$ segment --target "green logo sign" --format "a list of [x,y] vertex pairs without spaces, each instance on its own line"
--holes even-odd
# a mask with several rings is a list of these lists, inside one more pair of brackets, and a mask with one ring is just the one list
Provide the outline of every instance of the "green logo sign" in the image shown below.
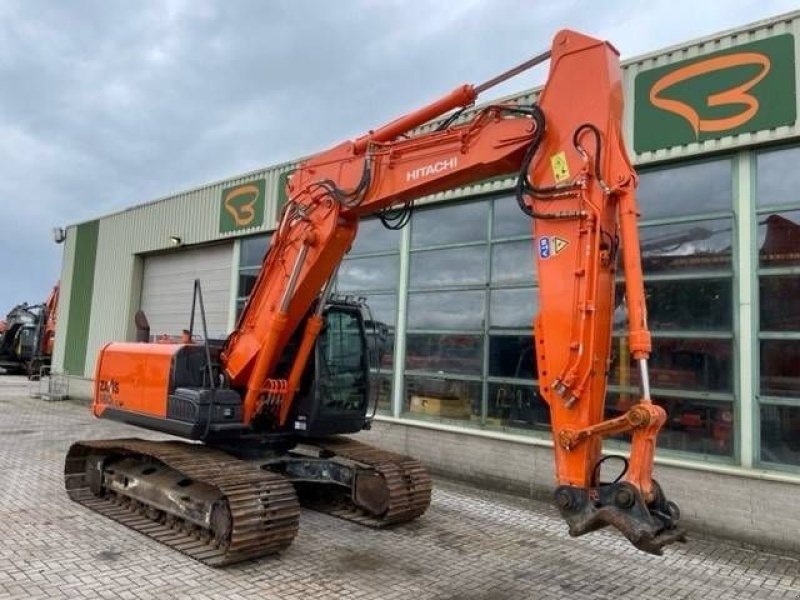
[[220,201],[220,212],[219,229],[220,233],[230,232],[245,228],[256,227],[263,225],[264,221],[265,191],[265,179],[260,179],[227,188],[222,190]]
[[794,40],[791,34],[781,35],[641,72],[635,80],[634,131],[634,148],[637,153],[748,132],[752,132],[795,123],[796,118]]

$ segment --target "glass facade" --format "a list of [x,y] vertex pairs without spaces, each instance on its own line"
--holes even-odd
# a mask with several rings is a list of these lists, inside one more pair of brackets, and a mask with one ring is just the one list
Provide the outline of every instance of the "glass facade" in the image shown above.
[[[639,169],[640,232],[649,322],[653,338],[650,376],[654,400],[667,409],[669,416],[658,445],[676,457],[794,470],[800,469],[800,191],[800,148],[781,148]],[[388,340],[376,391],[379,414],[484,430],[509,431],[546,438],[550,435],[548,410],[539,393],[530,322],[538,310],[538,288],[530,220],[521,213],[511,194],[417,207],[407,228],[400,232],[386,230],[376,218],[363,221],[354,246],[341,265],[336,284],[337,293],[367,298],[376,328]],[[606,416],[615,417],[638,400],[638,377],[627,348],[623,274],[619,275]],[[269,237],[263,235],[242,240],[238,303],[240,308],[258,270]],[[750,251],[754,271],[740,273],[739,259]],[[743,399],[739,391],[752,372],[753,395]],[[749,297],[754,310],[752,323],[740,317]],[[752,350],[739,339],[742,329],[753,331]],[[740,246],[740,239],[752,240],[752,247]],[[741,169],[749,169],[750,176],[742,179]]]
[[238,282],[236,305],[236,316],[237,320],[254,285],[269,244],[271,234],[260,234],[240,239]]
[[755,237],[757,257],[758,341],[757,380],[759,427],[759,457],[761,463],[800,467],[800,186],[800,148],[783,148],[759,153],[756,158]]
[[359,225],[359,230],[350,252],[345,258],[338,271],[335,289],[336,294],[365,298],[370,309],[373,323],[367,323],[369,334],[381,340],[381,357],[379,366],[373,374],[371,393],[371,408],[383,413],[391,412],[392,385],[394,365],[394,342],[397,323],[397,300],[398,296],[400,232],[386,229],[378,219],[365,219]]
[[526,429],[547,428],[547,410],[536,389],[535,366],[530,328],[537,305],[531,223],[520,211],[512,196],[502,196],[463,203],[419,209],[414,214],[410,226],[407,338],[402,412],[409,418],[440,420],[472,427]]
[[[653,340],[653,350],[650,361],[650,376],[653,399],[667,410],[668,419],[659,438],[659,446],[690,453],[734,458],[735,442],[734,427],[738,406],[734,392],[734,307],[733,162],[731,158],[713,160],[641,171],[637,197],[641,213],[640,238],[649,324]],[[619,416],[638,399],[638,370],[630,358],[625,335],[626,315],[621,301],[615,317],[615,329],[607,417]],[[623,299],[622,280],[616,297]]]

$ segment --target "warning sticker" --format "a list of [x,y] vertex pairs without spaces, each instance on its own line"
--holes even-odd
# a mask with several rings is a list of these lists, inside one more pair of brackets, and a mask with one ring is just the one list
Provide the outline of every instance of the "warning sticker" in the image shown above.
[[570,176],[568,164],[565,152],[562,151],[555,154],[550,157],[551,166],[555,181],[559,183],[569,179]]
[[569,242],[562,238],[555,236],[550,237],[541,237],[538,243],[539,255],[540,259],[547,259],[560,253],[568,246]]

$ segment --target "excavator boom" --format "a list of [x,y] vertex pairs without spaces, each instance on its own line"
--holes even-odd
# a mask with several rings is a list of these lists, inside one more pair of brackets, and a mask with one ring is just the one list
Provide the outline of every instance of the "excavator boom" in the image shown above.
[[[526,67],[550,57],[550,74],[536,106],[490,105],[466,123],[406,138],[411,129],[450,110],[470,105],[485,86],[462,86],[440,100],[361,137],[321,153],[300,165],[288,184],[289,201],[249,301],[224,351],[226,368],[231,379],[247,387],[244,405],[245,420],[259,411],[260,394],[287,341],[338,266],[356,234],[358,219],[436,192],[497,175],[520,172],[517,199],[533,226],[541,311],[534,324],[541,392],[550,407],[555,447],[559,505],[575,536],[611,522],[639,546],[652,552],[683,534],[674,526],[679,514],[651,478],[656,434],[666,418],[663,409],[653,403],[645,386],[641,401],[612,426],[606,425],[604,411],[618,257],[624,268],[631,351],[646,377],[651,338],[647,328],[637,226],[636,176],[627,156],[621,132],[623,102],[618,54],[611,45],[568,30],[557,33],[551,51],[534,58]],[[625,501],[599,506],[589,498],[600,486],[597,475],[604,436],[630,432],[634,440],[625,480],[611,485]],[[297,381],[286,384],[278,415],[285,420]],[[318,323],[307,329],[306,350],[310,349]],[[629,523],[632,506],[645,517]],[[308,357],[300,353],[297,374]],[[648,505],[664,519],[649,516]]]

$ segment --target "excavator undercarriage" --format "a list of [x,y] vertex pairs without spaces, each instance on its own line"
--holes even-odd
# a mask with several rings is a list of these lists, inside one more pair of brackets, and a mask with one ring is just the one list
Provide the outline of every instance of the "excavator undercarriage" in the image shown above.
[[432,486],[430,477],[418,461],[342,437],[335,437],[301,445],[287,453],[272,457],[240,459],[214,448],[192,443],[133,439],[75,442],[68,452],[65,468],[65,487],[72,500],[211,566],[219,567],[280,552],[290,545],[297,532],[301,505],[367,526],[379,528],[409,521],[423,514],[429,506]]

